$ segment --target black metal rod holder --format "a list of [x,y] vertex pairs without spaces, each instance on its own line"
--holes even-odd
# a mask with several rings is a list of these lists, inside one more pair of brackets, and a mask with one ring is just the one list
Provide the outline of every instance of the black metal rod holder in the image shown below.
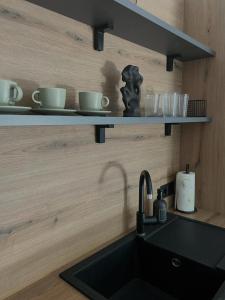
[[103,51],[104,49],[104,36],[105,32],[112,30],[113,30],[113,25],[107,24],[104,25],[95,27],[94,28],[94,49],[98,51]]
[[168,55],[167,58],[167,62],[166,69],[168,72],[172,72],[174,68],[174,59],[178,58],[179,57],[181,56],[179,55]]
[[105,129],[108,128],[114,128],[114,125],[110,124],[112,125],[95,125],[95,131],[96,139],[96,143],[105,143]]

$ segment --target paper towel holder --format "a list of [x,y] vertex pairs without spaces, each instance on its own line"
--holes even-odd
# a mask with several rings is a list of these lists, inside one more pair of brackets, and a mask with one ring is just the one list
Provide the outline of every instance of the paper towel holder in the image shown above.
[[188,164],[186,164],[186,167],[185,174],[189,174],[190,172],[190,165]]
[[[177,173],[176,178],[176,187],[174,209],[179,212],[187,214],[192,214],[196,212],[197,210],[196,206],[195,191],[195,173],[190,171],[190,164],[187,163],[186,166],[185,171],[181,171]],[[187,184],[187,182],[191,182],[191,184]]]

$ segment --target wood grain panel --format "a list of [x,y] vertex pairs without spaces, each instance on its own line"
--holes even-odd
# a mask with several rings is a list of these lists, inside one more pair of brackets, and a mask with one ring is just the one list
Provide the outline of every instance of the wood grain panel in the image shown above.
[[[103,145],[94,144],[94,128],[90,126],[60,127],[0,128],[1,143],[0,148],[0,272],[0,300],[29,285],[69,262],[80,257],[116,237],[129,231],[135,224],[135,215],[138,199],[138,178],[141,170],[145,168],[151,171],[155,188],[173,178],[180,165],[180,131],[179,127],[174,130],[172,137],[164,137],[164,129],[162,125],[152,126],[118,126],[114,129],[107,130],[107,143]],[[23,86],[25,96],[21,104],[31,105],[30,95],[33,90],[40,86],[64,86],[68,89],[67,107],[77,106],[77,90],[101,90],[112,100],[111,107],[114,112],[121,112],[122,104],[119,89],[122,84],[120,80],[120,71],[128,64],[138,64],[145,79],[143,87],[143,95],[149,90],[165,91],[182,90],[182,64],[177,64],[174,73],[165,73],[165,57],[116,37],[106,35],[105,51],[100,53],[92,50],[92,30],[87,26],[21,0],[0,0],[0,59],[1,63],[0,77],[13,79]],[[182,18],[179,13],[176,17],[174,8],[167,7],[166,12],[173,20]],[[181,1],[176,3],[180,7]]]
[[216,212],[225,212],[225,202],[224,197],[225,187],[224,183],[225,165],[225,161],[224,157],[225,147],[224,114],[225,108],[224,96],[225,90],[224,80],[225,70],[225,62],[224,58],[225,48],[225,41],[222,37],[224,36],[225,18],[224,20],[225,2],[221,0],[212,1],[208,0],[202,0],[198,1],[190,0],[185,0],[185,27],[187,32],[215,49],[217,53],[216,58],[197,62],[187,63],[184,68],[184,90],[189,90],[193,99],[206,99],[208,102],[208,115],[213,116],[213,121],[211,125],[204,126],[194,130],[193,127],[185,126],[182,130],[182,163],[191,162],[192,166],[196,169],[197,177],[197,196],[200,207],[206,209]]

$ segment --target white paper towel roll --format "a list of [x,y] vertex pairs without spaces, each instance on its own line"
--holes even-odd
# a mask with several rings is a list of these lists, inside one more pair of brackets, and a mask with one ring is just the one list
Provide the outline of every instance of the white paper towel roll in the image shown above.
[[178,172],[176,178],[176,186],[175,205],[177,210],[184,212],[194,212],[195,210],[195,173],[191,172],[188,173],[184,172]]

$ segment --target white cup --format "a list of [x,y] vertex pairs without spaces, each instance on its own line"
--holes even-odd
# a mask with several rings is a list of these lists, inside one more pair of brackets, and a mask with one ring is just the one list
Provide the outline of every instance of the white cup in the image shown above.
[[39,88],[39,89],[33,92],[32,97],[33,102],[37,104],[42,108],[59,109],[64,109],[66,100],[66,89],[60,88]]
[[102,95],[104,94],[97,92],[79,92],[79,100],[80,110],[88,110],[99,111],[107,107],[109,107],[108,106],[110,102],[109,98],[105,96]]
[[22,87],[19,87],[17,83],[9,80],[0,80],[0,106],[2,106],[15,105],[16,103],[17,102],[21,100],[23,96],[23,92],[21,88]]

